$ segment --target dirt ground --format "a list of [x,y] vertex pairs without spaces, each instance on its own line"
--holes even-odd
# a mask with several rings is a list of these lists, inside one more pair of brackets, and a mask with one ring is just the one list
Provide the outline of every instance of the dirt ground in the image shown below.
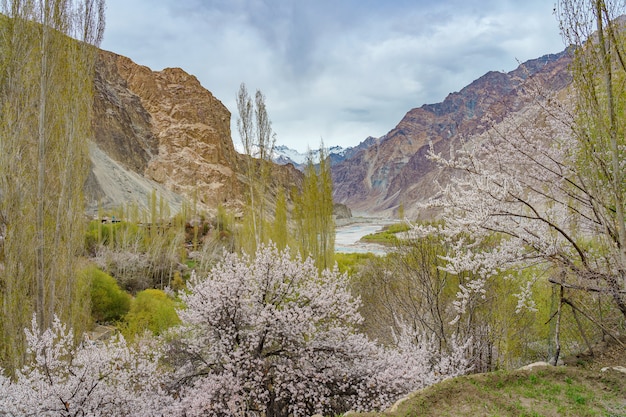
[[[567,357],[562,360],[566,366],[575,366],[590,370],[598,371],[606,367],[621,366],[626,368],[626,336],[621,336],[618,341],[608,336],[603,342],[598,343],[593,347],[591,352],[587,351],[580,354]],[[624,377],[626,380],[626,373]]]

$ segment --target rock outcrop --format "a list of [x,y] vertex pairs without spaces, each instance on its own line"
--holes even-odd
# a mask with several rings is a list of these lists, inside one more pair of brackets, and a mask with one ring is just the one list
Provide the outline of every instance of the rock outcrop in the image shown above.
[[[244,156],[238,154],[234,148],[230,130],[230,111],[191,75],[179,68],[168,68],[161,71],[153,71],[147,67],[138,65],[126,57],[101,50],[96,69],[94,107],[94,140],[91,146],[92,171],[87,188],[88,207],[92,211],[99,207],[109,208],[133,202],[141,207],[146,205],[147,199],[154,189],[168,202],[174,212],[180,207],[183,198],[210,212],[220,204],[235,211],[242,207],[246,180],[242,173]],[[273,182],[290,187],[299,183],[301,174],[291,167],[274,167]]]
[[336,219],[348,219],[352,218],[352,213],[349,207],[344,204],[336,203],[335,203],[333,207],[333,214]]
[[[94,111],[94,144],[91,153],[94,164],[102,161],[101,151],[119,166],[145,179],[148,189],[154,188],[162,195],[163,190],[199,203],[206,208],[215,207],[219,203],[235,207],[241,204],[241,182],[237,176],[238,158],[230,134],[230,111],[208,91],[202,87],[197,79],[178,68],[170,68],[157,72],[136,64],[128,58],[101,50],[96,68]],[[136,184],[128,187],[128,193],[120,195],[110,188],[121,184],[108,184],[105,177],[111,172],[105,168],[94,166],[90,190],[90,205],[113,206],[134,201],[142,205],[148,198],[134,192],[147,188]],[[171,203],[172,195],[166,195],[167,200]]]
[[486,118],[496,122],[511,112],[518,111],[529,103],[523,92],[532,84],[539,85],[550,91],[559,91],[571,84],[568,67],[571,58],[566,51],[559,54],[548,55],[525,63],[509,73],[489,72],[458,92],[452,93],[441,103],[426,105],[410,110],[394,129],[370,145],[333,167],[334,195],[336,201],[346,204],[356,211],[380,215],[392,215],[402,203],[409,217],[416,214],[412,209],[416,202],[424,201],[436,193],[436,179],[443,173],[425,157],[431,142],[437,151],[445,152],[461,141],[485,131],[488,125],[484,122]]

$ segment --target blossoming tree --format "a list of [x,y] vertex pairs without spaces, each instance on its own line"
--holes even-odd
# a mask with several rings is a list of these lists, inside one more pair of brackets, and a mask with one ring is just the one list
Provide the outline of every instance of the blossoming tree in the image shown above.
[[352,297],[348,289],[347,277],[334,269],[319,273],[312,259],[292,260],[288,251],[279,252],[276,248],[266,246],[257,251],[255,259],[230,254],[204,279],[194,278],[183,301],[187,308],[179,312],[184,325],[176,331],[169,355],[177,372],[176,387],[182,400],[179,409],[187,415],[241,415],[294,416],[337,413],[352,409],[363,410],[382,408],[399,396],[414,388],[454,373],[448,371],[453,368],[459,372],[467,371],[467,361],[444,358],[434,367],[427,363],[432,358],[416,344],[407,343],[406,349],[388,350],[381,348],[356,332],[355,327],[361,320],[358,310],[359,300]]
[[288,249],[280,253],[275,247],[261,246],[254,259],[229,253],[205,279],[193,278],[188,291],[182,298],[186,308],[179,312],[182,324],[165,337],[166,345],[147,338],[130,347],[120,335],[108,343],[85,341],[76,346],[73,333],[56,317],[50,330],[40,331],[35,320],[25,334],[28,344],[26,365],[17,371],[14,380],[0,375],[0,416],[178,416],[295,416],[338,413],[350,410],[382,409],[408,392],[469,371],[472,367],[467,355],[471,341],[451,340],[446,354],[438,351],[436,338],[402,327],[393,347],[380,347],[355,330],[361,319],[358,310],[360,302],[349,294],[347,276],[333,269],[320,273],[313,260],[292,260]]
[[76,347],[73,334],[56,316],[50,328],[41,332],[33,318],[32,328],[26,330],[28,363],[17,371],[14,381],[0,375],[0,416],[115,416],[143,416],[150,417],[159,416],[171,402],[162,388],[164,375],[158,366],[159,350],[149,343],[140,344],[138,348],[129,347],[121,336],[115,338],[109,343],[97,343],[86,340]]
[[608,332],[597,319],[574,304],[566,294],[579,291],[609,296],[617,313],[626,318],[626,236],[624,220],[626,185],[623,178],[626,145],[623,134],[625,126],[615,112],[626,103],[622,85],[626,75],[626,67],[622,60],[625,51],[616,14],[624,7],[612,1],[559,1],[559,11],[567,38],[574,42],[574,82],[568,96],[544,97],[538,82],[536,91],[531,92],[536,105],[511,115],[501,122],[493,123],[489,132],[466,143],[448,158],[431,150],[430,157],[442,166],[455,172],[451,181],[430,204],[442,210],[446,225],[435,230],[416,226],[416,234],[435,232],[455,243],[447,259],[447,270],[456,273],[467,271],[478,272],[478,277],[460,289],[455,307],[460,317],[474,298],[483,296],[486,282],[503,270],[539,270],[539,274],[527,274],[519,293],[518,309],[534,309],[530,289],[537,278],[545,277],[559,288],[560,300],[557,312],[557,335],[562,305],[569,305],[575,313],[583,315]]

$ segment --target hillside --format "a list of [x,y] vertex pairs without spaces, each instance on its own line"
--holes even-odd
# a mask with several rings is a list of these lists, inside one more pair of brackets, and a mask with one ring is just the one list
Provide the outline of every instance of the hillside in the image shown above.
[[394,412],[359,414],[361,416],[398,416],[443,417],[536,416],[554,417],[567,416],[626,416],[626,386],[624,373],[613,370],[602,372],[566,367],[546,367],[534,368],[530,370],[506,371],[458,377],[427,388],[417,393],[400,405]]
[[336,201],[347,205],[357,212],[382,215],[393,215],[400,204],[404,205],[407,216],[417,215],[413,208],[416,202],[422,202],[433,196],[436,191],[435,179],[441,174],[436,166],[426,159],[426,155],[430,141],[439,152],[445,152],[457,144],[483,132],[488,128],[487,119],[497,123],[507,115],[535,104],[523,95],[529,86],[539,85],[549,92],[557,92],[567,87],[570,82],[568,66],[571,59],[567,51],[524,62],[516,70],[506,73],[490,71],[458,92],[452,93],[441,103],[424,105],[409,111],[396,127],[370,146],[361,150],[333,167],[334,195]]
[[[384,416],[393,417],[409,416],[432,417],[544,416],[549,417],[572,416],[578,417],[589,416],[626,417],[626,350],[615,343],[608,343],[593,356],[581,355],[565,359],[567,366],[532,366],[512,371],[501,371],[459,377],[447,380],[414,393],[384,413],[365,413],[357,415],[364,417]],[[620,370],[612,369],[621,366]]]

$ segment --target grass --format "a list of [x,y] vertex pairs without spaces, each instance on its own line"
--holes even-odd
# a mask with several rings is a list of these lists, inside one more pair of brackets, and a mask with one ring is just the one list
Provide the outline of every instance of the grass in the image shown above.
[[340,272],[342,273],[346,272],[349,275],[354,275],[358,271],[359,267],[363,265],[368,260],[376,258],[377,256],[371,253],[335,253],[334,257],[337,264]]
[[450,417],[479,416],[492,417],[505,416],[528,417],[555,417],[559,416],[594,417],[626,417],[626,376],[616,371],[602,372],[572,367],[542,367],[529,370],[504,371],[466,376],[451,379],[417,392],[399,406],[396,412],[360,414],[364,417],[382,416],[395,417],[421,416],[428,417]]
[[399,242],[399,238],[395,234],[408,231],[411,227],[405,223],[396,223],[385,227],[381,231],[371,234],[366,235],[360,240],[370,243],[376,243],[386,245],[393,245]]

